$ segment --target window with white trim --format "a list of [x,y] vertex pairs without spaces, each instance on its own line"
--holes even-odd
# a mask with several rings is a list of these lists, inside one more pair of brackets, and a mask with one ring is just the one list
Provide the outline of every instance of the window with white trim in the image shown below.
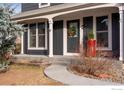
[[39,3],[39,8],[50,6],[50,3]]
[[29,49],[47,49],[47,32],[45,24],[46,25],[43,21],[42,23],[30,24],[29,27]]
[[38,47],[45,47],[45,24],[43,23],[38,23]]
[[109,37],[110,39],[109,34],[109,20],[108,16],[98,16],[100,17],[96,17],[96,31],[97,45],[98,49],[99,47],[104,48],[109,48]]
[[35,48],[36,46],[36,24],[30,24],[29,30],[30,28],[30,35],[29,33],[30,37],[29,35],[30,39],[30,41],[29,45],[30,43],[30,48]]

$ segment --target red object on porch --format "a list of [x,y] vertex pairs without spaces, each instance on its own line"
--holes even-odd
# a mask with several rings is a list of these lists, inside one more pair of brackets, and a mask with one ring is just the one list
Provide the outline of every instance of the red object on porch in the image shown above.
[[96,40],[92,39],[91,39],[87,41],[87,56],[94,57],[96,56]]

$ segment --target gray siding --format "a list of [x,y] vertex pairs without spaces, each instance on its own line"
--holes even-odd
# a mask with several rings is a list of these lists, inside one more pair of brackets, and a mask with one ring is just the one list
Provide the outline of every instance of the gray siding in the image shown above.
[[112,45],[113,55],[118,56],[119,56],[119,44],[120,46],[119,40],[120,42],[119,38],[120,36],[119,35],[120,31],[119,26],[119,13],[113,13],[112,16]]
[[88,33],[89,29],[91,32],[93,29],[93,16],[88,16],[90,17],[83,17],[83,46],[85,50],[87,47]]
[[38,9],[39,8],[38,3],[22,3],[21,6],[22,4],[21,8],[22,12],[31,10]]
[[53,27],[54,31],[53,32],[53,54],[56,55],[63,55],[63,21],[55,21]]
[[63,3],[51,3],[50,5],[52,6],[61,4],[65,4]]
[[[21,6],[22,4],[21,9],[21,11],[24,12],[25,11],[34,10],[39,8],[39,4],[37,3],[22,3]],[[60,4],[64,4],[62,3],[50,3],[50,6],[59,5]],[[43,4],[45,4],[44,2]]]

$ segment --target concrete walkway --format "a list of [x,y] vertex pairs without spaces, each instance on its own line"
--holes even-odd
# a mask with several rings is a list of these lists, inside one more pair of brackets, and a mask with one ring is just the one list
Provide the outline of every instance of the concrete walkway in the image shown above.
[[68,71],[66,67],[68,65],[64,63],[63,64],[61,63],[54,64],[56,63],[53,64],[45,69],[44,71],[45,75],[49,76],[48,77],[60,82],[64,83],[62,84],[71,85],[121,85],[121,84],[109,82],[99,80],[93,79],[88,78],[76,75]]

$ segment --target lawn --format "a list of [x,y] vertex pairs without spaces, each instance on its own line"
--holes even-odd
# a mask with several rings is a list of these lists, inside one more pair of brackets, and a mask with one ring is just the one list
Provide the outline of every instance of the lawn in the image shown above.
[[46,77],[43,72],[44,68],[44,66],[39,66],[27,65],[13,64],[11,65],[10,66],[10,67],[8,71],[4,73],[0,73],[0,85],[62,85],[62,84],[58,82],[53,80]]

